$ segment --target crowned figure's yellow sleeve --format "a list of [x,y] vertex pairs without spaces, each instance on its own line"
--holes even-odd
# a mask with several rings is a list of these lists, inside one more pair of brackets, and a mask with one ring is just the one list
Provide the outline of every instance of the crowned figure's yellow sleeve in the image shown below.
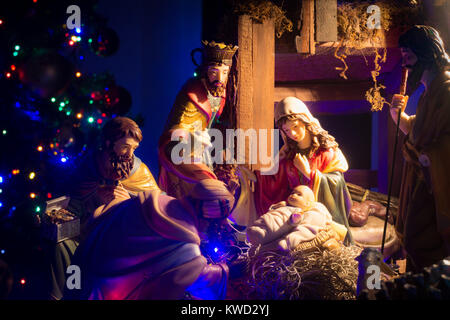
[[194,104],[188,100],[183,103],[177,105],[172,109],[172,113],[170,116],[168,126],[168,130],[184,129],[192,132],[196,130],[204,130],[207,126],[207,120],[205,116]]

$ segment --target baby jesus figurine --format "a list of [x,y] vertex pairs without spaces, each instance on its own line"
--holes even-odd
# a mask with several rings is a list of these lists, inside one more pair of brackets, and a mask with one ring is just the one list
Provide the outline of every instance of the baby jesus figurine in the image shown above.
[[332,221],[332,216],[324,205],[315,201],[313,192],[308,186],[300,185],[293,189],[286,202],[285,200],[271,206],[267,212],[254,222],[252,226],[247,229],[247,238],[253,246],[262,244],[261,250],[277,250],[290,251],[302,248],[301,244],[308,242],[312,243],[320,232],[324,231],[326,236],[321,239],[316,245],[321,244],[321,246],[327,249],[331,249],[336,248],[340,245],[338,241],[342,241],[345,237],[347,229],[342,225]]

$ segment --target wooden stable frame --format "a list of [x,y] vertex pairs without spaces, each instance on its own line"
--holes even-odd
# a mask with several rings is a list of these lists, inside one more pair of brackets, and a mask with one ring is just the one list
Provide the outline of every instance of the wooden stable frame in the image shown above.
[[[244,15],[239,17],[238,28],[239,32],[238,41],[239,49],[238,74],[239,80],[238,101],[236,113],[237,128],[245,130],[250,129],[273,129],[274,110],[273,107],[274,95],[275,49],[275,32],[273,20],[267,20],[262,23],[256,23],[248,16]],[[260,164],[249,164],[249,153],[250,147],[247,143],[245,155],[245,162],[253,169],[260,169]],[[271,146],[271,140],[268,134],[268,146]]]
[[[374,48],[367,48],[363,50],[352,49],[345,59],[348,65],[347,80],[342,79],[337,68],[343,65],[334,55],[337,42],[315,42],[313,30],[314,26],[314,4],[323,3],[310,0],[302,0],[308,9],[303,14],[307,16],[303,22],[307,25],[302,31],[303,40],[309,39],[301,45],[309,53],[305,55],[294,53],[275,53],[275,33],[273,21],[269,20],[262,23],[255,22],[248,16],[240,16],[238,23],[238,40],[239,50],[238,73],[238,102],[236,110],[237,129],[273,129],[274,104],[286,96],[295,96],[305,102],[315,115],[345,114],[371,113],[369,104],[365,100],[365,92],[373,85],[370,73],[373,69]],[[392,124],[386,106],[383,111],[378,113],[372,123],[376,126],[372,133],[377,135],[377,139],[371,139],[372,151],[377,154],[376,166],[379,171],[368,168],[363,170],[350,169],[346,174],[347,180],[366,188],[378,188],[379,192],[387,193],[388,175],[390,171],[393,135]],[[395,91],[400,55],[399,49],[394,46],[398,33],[394,31],[386,35],[387,60],[381,67],[379,79],[383,78],[389,82],[391,91],[385,93],[388,100]],[[248,155],[249,145],[246,146],[246,163],[249,163]],[[259,165],[249,165],[253,169],[260,169]]]

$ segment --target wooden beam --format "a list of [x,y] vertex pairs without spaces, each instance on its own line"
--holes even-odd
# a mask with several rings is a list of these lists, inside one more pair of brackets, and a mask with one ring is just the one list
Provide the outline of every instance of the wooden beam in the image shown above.
[[[236,112],[237,128],[245,130],[252,129],[273,129],[274,113],[273,103],[274,99],[275,39],[275,32],[273,20],[266,20],[262,23],[256,23],[248,16],[244,15],[239,17],[238,28],[238,42],[239,48],[238,71],[238,102]],[[249,155],[250,145],[246,144],[245,161],[248,165],[250,161]],[[252,165],[252,169],[259,169],[262,167],[258,164]],[[271,145],[270,140],[268,136],[268,145]]]
[[316,32],[315,37],[317,42],[334,42],[338,41],[337,32],[337,0],[315,0],[315,26]]
[[[339,75],[340,71],[334,68],[341,66],[341,62],[334,57],[334,48],[328,48],[328,49],[306,57],[295,53],[279,53],[275,55],[275,82],[296,82],[316,80],[343,80]],[[346,61],[349,67],[347,74],[348,80],[371,80],[371,72],[373,69],[373,52],[370,48],[363,51],[355,51],[348,55]],[[380,74],[392,71],[401,59],[400,49],[396,48],[387,48],[387,61],[381,67]]]
[[311,54],[315,54],[314,23],[314,0],[302,0],[301,22],[302,22],[300,33],[300,37],[296,36],[296,42],[297,52],[300,53]]
[[365,93],[372,85],[372,81],[343,81],[345,82],[305,83],[296,84],[290,83],[276,83],[275,92],[274,97],[275,101],[279,101],[288,96],[293,96],[298,98],[303,101],[334,101],[338,100],[342,101],[355,100],[365,100]]

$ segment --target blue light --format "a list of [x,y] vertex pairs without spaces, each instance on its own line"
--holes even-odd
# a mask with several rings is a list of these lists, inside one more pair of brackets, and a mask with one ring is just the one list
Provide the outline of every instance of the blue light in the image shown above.
[[76,33],[80,34],[81,33],[81,29],[80,28],[76,28]]
[[20,106],[20,102],[16,102],[15,105],[17,108],[20,108],[21,104]]
[[1,250],[0,251],[1,254],[5,254],[6,251],[3,249]]
[[7,217],[10,218],[12,217],[13,213],[16,209],[16,208],[14,205],[9,211],[9,213]]
[[0,208],[4,205],[2,204],[4,203],[0,202]]
[[79,59],[82,60],[85,58],[83,56],[79,56]]

